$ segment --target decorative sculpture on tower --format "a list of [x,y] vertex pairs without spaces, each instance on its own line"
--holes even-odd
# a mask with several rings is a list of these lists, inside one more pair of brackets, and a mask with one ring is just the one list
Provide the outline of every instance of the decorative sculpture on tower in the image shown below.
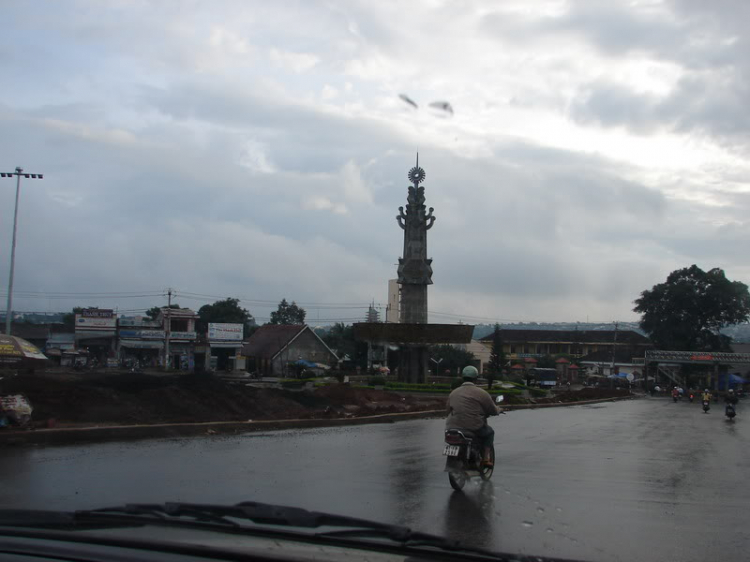
[[425,209],[425,188],[420,185],[426,178],[425,171],[419,167],[417,154],[417,165],[409,171],[408,176],[413,184],[408,189],[407,206],[399,208],[398,223],[404,232],[403,256],[399,259],[397,280],[400,286],[400,317],[398,323],[367,322],[354,324],[354,335],[356,339],[385,349],[385,359],[389,362],[389,354],[395,353],[399,380],[411,383],[426,383],[430,359],[428,346],[432,344],[470,343],[474,326],[462,324],[428,324],[428,308],[427,289],[432,283],[432,260],[427,258],[427,232],[434,224],[433,208]]
[[428,323],[427,286],[432,284],[432,260],[427,258],[427,230],[431,229],[436,219],[433,215],[434,208],[430,207],[426,212],[424,186],[420,185],[426,177],[425,171],[419,167],[417,154],[417,165],[409,171],[408,176],[413,183],[409,188],[406,209],[399,207],[398,224],[404,231],[404,240],[403,257],[399,259],[398,272],[398,282],[401,286],[400,307],[400,324],[424,324]]

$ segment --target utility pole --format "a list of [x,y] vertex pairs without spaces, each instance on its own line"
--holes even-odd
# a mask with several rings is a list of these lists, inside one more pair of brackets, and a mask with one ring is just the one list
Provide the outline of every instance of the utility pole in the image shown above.
[[611,386],[614,387],[615,377],[614,379],[615,362],[616,346],[617,340],[618,326],[618,322],[615,320],[614,325],[615,329],[614,332],[612,352],[612,357],[610,373],[612,384]]
[[170,367],[170,344],[171,322],[170,316],[171,306],[172,289],[168,287],[168,305],[165,316],[165,320],[166,324],[165,329],[165,370],[169,371]]
[[17,233],[17,222],[20,188],[20,182],[22,174],[26,179],[43,179],[43,174],[36,174],[24,173],[22,167],[16,167],[15,172],[9,173],[0,173],[0,177],[5,178],[16,176],[17,180],[16,190],[12,241],[10,270],[8,288],[6,312],[6,322],[5,329],[6,335],[11,335],[12,303],[12,298],[14,275],[15,254]]

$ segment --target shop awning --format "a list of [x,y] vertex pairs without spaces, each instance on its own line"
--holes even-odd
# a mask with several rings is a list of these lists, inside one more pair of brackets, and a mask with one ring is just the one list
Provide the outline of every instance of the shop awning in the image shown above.
[[243,346],[243,342],[239,341],[234,342],[209,342],[210,348],[240,348]]
[[138,349],[158,349],[160,350],[164,348],[164,343],[160,341],[132,340],[120,339],[120,346],[129,348]]

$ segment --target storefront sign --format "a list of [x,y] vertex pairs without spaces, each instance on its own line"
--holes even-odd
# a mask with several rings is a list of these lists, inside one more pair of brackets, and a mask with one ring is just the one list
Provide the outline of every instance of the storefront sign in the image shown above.
[[120,337],[132,338],[151,339],[165,339],[165,332],[160,330],[122,330],[122,329],[118,331]]
[[81,312],[81,316],[87,318],[114,318],[114,311],[111,309],[83,309]]
[[172,331],[170,334],[170,339],[196,340],[197,334],[195,331],[189,332],[185,332]]
[[161,341],[128,340],[123,339],[119,341],[121,347],[137,349],[163,349],[164,345]]
[[86,317],[81,314],[76,314],[76,330],[82,329],[83,330],[114,330],[116,327],[116,318],[112,317]]
[[145,328],[162,329],[162,324],[147,317],[137,316],[131,317],[120,317],[117,324],[121,327],[132,327]]
[[243,325],[238,323],[208,323],[208,340],[231,341],[237,341],[241,342],[243,338]]

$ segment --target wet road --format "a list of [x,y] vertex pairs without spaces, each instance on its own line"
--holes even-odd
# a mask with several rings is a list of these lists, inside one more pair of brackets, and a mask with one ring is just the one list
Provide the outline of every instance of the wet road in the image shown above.
[[0,506],[69,509],[148,501],[235,502],[254,499],[388,521],[506,551],[594,560],[683,561],[746,558],[750,536],[745,524],[750,506],[750,486],[743,484],[750,471],[750,409],[740,404],[736,423],[726,423],[718,404],[705,416],[699,404],[677,403],[659,398],[607,404],[515,412],[490,420],[496,431],[499,462],[491,483],[469,483],[462,494],[453,492],[442,469],[442,420],[422,420],[395,424],[134,442],[0,451]]

